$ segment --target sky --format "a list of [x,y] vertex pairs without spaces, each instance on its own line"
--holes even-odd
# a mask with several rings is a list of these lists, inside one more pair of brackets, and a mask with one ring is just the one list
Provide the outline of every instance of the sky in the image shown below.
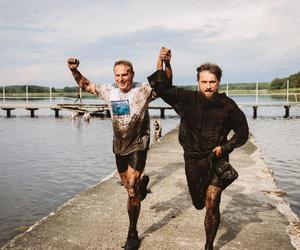
[[76,84],[65,62],[69,56],[77,57],[80,61],[79,71],[91,81],[95,83],[114,83],[113,64],[117,59],[128,59],[134,64],[135,81],[146,81],[146,77],[154,72],[159,49],[163,46],[172,49],[172,63],[175,84],[182,85],[196,84],[196,68],[206,62],[216,63],[223,69],[222,82],[268,82],[277,77],[284,77],[300,71],[300,14],[300,0],[213,0],[207,1],[197,0],[164,0],[127,0],[97,0],[84,1],[78,0],[0,0],[0,85],[30,84],[57,87],[72,86]]

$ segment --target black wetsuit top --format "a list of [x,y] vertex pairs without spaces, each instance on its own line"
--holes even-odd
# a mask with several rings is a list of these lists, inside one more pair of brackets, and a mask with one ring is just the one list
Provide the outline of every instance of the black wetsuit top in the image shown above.
[[[222,157],[227,159],[229,154],[236,148],[244,144],[248,138],[248,125],[244,114],[239,108],[235,102],[224,94],[214,94],[212,98],[208,99],[198,91],[193,91],[187,90],[173,86],[168,80],[164,71],[159,70],[147,78],[151,86],[155,91],[157,95],[174,108],[181,118],[179,130],[179,141],[184,150],[185,157],[199,158],[203,158],[208,156],[216,146],[221,146],[223,152]],[[227,141],[227,136],[232,129],[235,134]]]

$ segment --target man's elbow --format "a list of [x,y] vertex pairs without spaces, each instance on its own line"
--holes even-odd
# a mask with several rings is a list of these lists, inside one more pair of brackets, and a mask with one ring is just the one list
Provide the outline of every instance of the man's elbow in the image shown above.
[[248,130],[244,132],[240,137],[240,139],[241,145],[245,144],[247,142],[249,138],[249,131]]
[[248,141],[249,135],[248,136],[248,133],[246,137],[245,135],[242,141],[242,144],[244,144]]

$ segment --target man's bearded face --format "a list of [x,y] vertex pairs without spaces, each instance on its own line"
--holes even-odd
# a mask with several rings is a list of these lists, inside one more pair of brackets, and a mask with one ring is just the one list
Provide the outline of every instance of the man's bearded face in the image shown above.
[[213,94],[218,92],[218,88],[220,83],[215,74],[211,73],[208,71],[201,71],[199,75],[198,85],[199,87],[199,91],[208,98],[211,98]]

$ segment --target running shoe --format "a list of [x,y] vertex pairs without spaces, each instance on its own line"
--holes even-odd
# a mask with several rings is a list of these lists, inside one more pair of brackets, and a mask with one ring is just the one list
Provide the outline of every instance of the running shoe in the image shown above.
[[139,242],[138,233],[137,231],[133,233],[128,233],[127,241],[126,242],[124,248],[126,250],[137,250],[139,246]]

